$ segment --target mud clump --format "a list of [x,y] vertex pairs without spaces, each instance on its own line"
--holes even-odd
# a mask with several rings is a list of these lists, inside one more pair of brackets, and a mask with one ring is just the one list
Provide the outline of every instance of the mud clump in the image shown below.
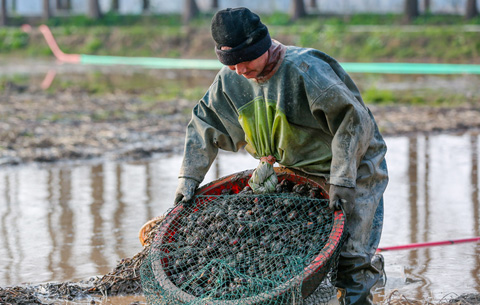
[[147,236],[145,248],[133,257],[122,259],[114,269],[110,273],[84,281],[76,282],[50,283],[28,286],[20,286],[0,288],[0,304],[40,304],[45,305],[58,304],[58,301],[73,301],[78,300],[83,302],[87,299],[91,299],[92,304],[96,304],[94,299],[101,298],[107,296],[141,295],[142,291],[139,268],[145,257],[149,249],[150,244],[156,229],[160,224],[157,224]]
[[44,304],[39,298],[34,295],[35,291],[33,288],[24,287],[2,288],[0,286],[0,304]]

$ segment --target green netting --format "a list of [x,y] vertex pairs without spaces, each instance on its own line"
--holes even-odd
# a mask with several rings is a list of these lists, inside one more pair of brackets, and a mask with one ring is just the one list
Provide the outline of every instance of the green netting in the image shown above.
[[148,255],[140,268],[143,291],[149,304],[324,304],[337,294],[334,286],[337,258],[343,239],[343,214],[339,216],[328,209],[328,200],[319,198],[320,189],[298,184],[292,187],[286,179],[276,190],[280,193],[265,195],[254,195],[249,187],[235,195],[196,196],[193,203],[186,206],[178,206],[170,211],[159,228]]

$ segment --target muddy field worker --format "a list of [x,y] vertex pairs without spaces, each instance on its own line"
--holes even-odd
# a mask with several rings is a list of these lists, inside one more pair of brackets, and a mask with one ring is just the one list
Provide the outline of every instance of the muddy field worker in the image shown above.
[[225,65],[219,72],[209,90],[194,108],[191,120],[187,128],[184,155],[175,199],[176,203],[190,201],[216,157],[219,149],[235,152],[244,147],[254,158],[269,157],[285,167],[326,178],[329,188],[330,204],[332,208],[340,199],[346,213],[349,236],[340,256],[336,286],[345,290],[345,304],[372,304],[371,287],[379,280],[380,272],[370,263],[380,240],[383,220],[383,195],[388,179],[385,157],[386,146],[370,111],[365,105],[355,84],[335,59],[317,50],[284,45],[271,39],[267,28],[256,14],[245,8],[219,10],[214,16],[211,25],[212,36],[216,44],[215,51],[219,61]]

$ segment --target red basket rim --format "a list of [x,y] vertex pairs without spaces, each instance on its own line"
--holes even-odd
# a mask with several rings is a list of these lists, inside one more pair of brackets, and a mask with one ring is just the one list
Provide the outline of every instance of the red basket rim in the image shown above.
[[[334,211],[334,220],[327,244],[322,249],[318,255],[313,259],[311,264],[304,268],[303,272],[275,288],[276,294],[272,295],[269,291],[257,295],[242,299],[242,304],[248,304],[252,305],[281,295],[288,292],[291,287],[302,282],[312,281],[320,270],[326,265],[337,249],[342,239],[345,226],[345,216],[341,210]],[[240,191],[247,183],[254,170],[249,170],[225,176],[205,185],[197,190],[196,195],[220,195],[223,189],[227,188],[234,189],[234,193]],[[156,261],[155,266],[155,276],[161,286],[165,289],[177,296],[178,301],[186,302],[193,301],[196,297],[187,293],[178,287],[171,281],[163,270],[162,263]],[[156,236],[159,240],[160,244],[168,244],[169,242],[166,236],[170,232],[169,228],[184,208],[181,203],[172,210],[162,223]],[[325,190],[323,185],[309,178],[287,171],[276,169],[279,180],[288,179],[296,183],[307,183],[320,188],[324,197],[328,199],[328,194]],[[205,301],[205,304],[237,304],[239,300],[211,300]],[[312,287],[307,294],[308,295],[314,291],[316,287]]]

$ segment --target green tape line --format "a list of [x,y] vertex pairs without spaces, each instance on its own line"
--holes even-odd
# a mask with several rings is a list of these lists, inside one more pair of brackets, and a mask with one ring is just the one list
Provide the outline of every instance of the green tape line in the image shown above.
[[[399,63],[341,63],[342,67],[348,72],[355,73],[373,73],[396,74],[480,74],[480,65],[458,64]],[[84,64],[105,65],[128,65],[143,66],[148,68],[161,69],[188,69],[211,70],[218,70],[223,66],[218,60],[198,59],[178,59],[166,58],[144,57],[128,57],[114,56],[84,55],[82,54],[79,61]]]
[[401,74],[480,74],[480,65],[458,64],[450,64],[406,63],[341,63],[342,67],[348,72],[369,73],[378,73]]
[[132,57],[110,56],[84,55],[82,53],[80,62],[84,64],[107,65],[130,65],[143,66],[148,68],[165,69],[189,69],[212,70],[219,70],[223,65],[217,60],[187,59],[174,59],[166,58],[144,57]]

